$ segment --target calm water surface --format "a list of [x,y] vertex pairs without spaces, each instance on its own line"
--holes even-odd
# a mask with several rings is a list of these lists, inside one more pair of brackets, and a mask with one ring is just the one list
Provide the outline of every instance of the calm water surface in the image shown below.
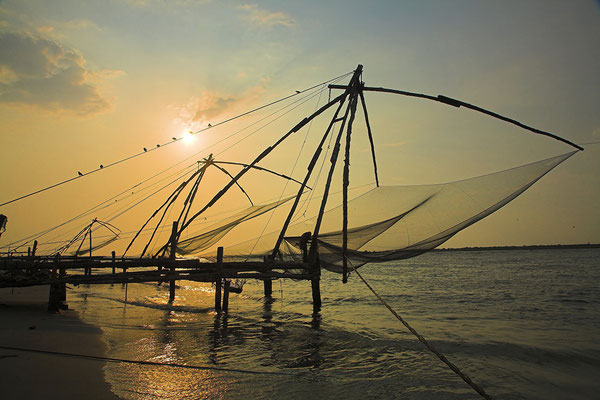
[[[221,316],[213,312],[214,290],[209,284],[181,281],[174,306],[167,306],[168,285],[129,284],[126,303],[123,284],[79,286],[68,293],[70,305],[80,312],[85,321],[102,327],[111,357],[241,369],[263,372],[259,374],[191,370],[120,363],[108,363],[104,371],[115,393],[126,399],[224,398],[229,399],[272,398],[301,399],[473,399],[479,396],[413,337],[374,297],[356,275],[344,286],[339,275],[324,272],[322,279],[323,311],[313,318],[309,282],[273,281],[274,302],[264,302],[261,284],[248,280],[241,295],[231,294],[229,314]],[[410,260],[362,267],[363,275],[392,307],[493,397],[508,399],[598,399],[600,386],[600,249],[578,250],[534,250],[430,253]]]

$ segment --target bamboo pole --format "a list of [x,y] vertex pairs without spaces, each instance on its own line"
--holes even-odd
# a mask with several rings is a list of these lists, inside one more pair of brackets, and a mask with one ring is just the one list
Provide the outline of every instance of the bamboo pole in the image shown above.
[[349,107],[350,109],[350,118],[348,124],[346,135],[345,156],[343,178],[343,226],[342,230],[343,232],[342,255],[343,283],[347,283],[348,270],[347,265],[347,253],[348,231],[348,194],[349,178],[350,156],[352,125],[355,117],[358,98],[357,94],[354,92],[351,98]]
[[[570,141],[559,136],[524,124],[518,121],[477,106],[455,99],[440,95],[435,96],[431,95],[398,90],[379,87],[363,87],[363,90],[368,91],[388,93],[403,95],[405,96],[421,98],[438,102],[459,108],[461,106],[487,115],[500,120],[507,122],[534,133],[549,137],[569,145],[583,152],[584,148]],[[347,87],[342,85],[332,85],[327,86],[332,89],[347,89]]]
[[377,166],[375,152],[374,142],[373,138],[369,119],[363,92],[362,89],[365,86],[361,84],[361,89],[359,93],[360,98],[366,125],[367,129],[368,136],[370,144],[373,163],[374,169],[374,173],[376,182],[376,186],[379,187],[378,171]]
[[271,259],[275,259],[288,227],[299,203],[300,198],[306,186],[321,153],[325,142],[330,133],[333,126],[337,120],[337,117],[346,100],[346,95],[340,101],[339,105],[332,118],[307,168],[307,173],[299,189],[293,204],[285,221],[271,255]]
[[309,116],[305,118],[298,123],[278,140],[272,145],[268,147],[249,164],[245,167],[227,184],[198,212],[191,217],[186,223],[181,226],[180,231],[181,232],[187,228],[189,224],[219,200],[241,177],[258,163],[280,144],[288,138],[289,136],[298,131],[316,117],[341,100],[346,94],[342,94],[320,108]]

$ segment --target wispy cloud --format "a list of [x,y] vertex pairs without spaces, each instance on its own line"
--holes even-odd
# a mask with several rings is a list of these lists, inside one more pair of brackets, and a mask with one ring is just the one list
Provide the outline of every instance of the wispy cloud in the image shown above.
[[[50,38],[27,33],[0,33],[0,102],[18,105],[36,106],[52,111],[67,112],[83,115],[88,115],[106,111],[110,106],[110,102],[100,94],[99,88],[106,79],[115,75],[116,71],[91,72],[86,66],[86,61],[76,50],[63,47],[59,42]],[[51,28],[47,27],[41,30],[51,32]]]
[[268,80],[264,80],[261,84],[251,87],[243,93],[238,95],[234,95],[208,90],[204,91],[198,96],[191,97],[185,105],[174,107],[177,115],[176,122],[187,129],[195,130],[205,127],[210,123],[214,123],[218,122],[226,116],[230,116],[241,109],[248,108],[264,91],[265,85]]
[[291,27],[295,25],[295,22],[293,18],[284,12],[275,12],[260,8],[255,4],[247,4],[237,7],[244,12],[242,18],[256,26],[269,29],[278,26]]

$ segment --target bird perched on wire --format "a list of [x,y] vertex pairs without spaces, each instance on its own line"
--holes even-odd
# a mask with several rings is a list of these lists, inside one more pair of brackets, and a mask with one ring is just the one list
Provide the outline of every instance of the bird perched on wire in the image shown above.
[[178,139],[176,137],[172,137],[172,140],[175,141]]
[[212,127],[212,126],[209,122],[208,127]]
[[144,152],[147,152],[147,148],[145,147],[143,148]]
[[296,89],[296,93],[299,94],[302,92],[297,90]]
[[83,175],[79,170],[78,172],[78,176],[83,176]]
[[160,147],[160,144],[157,144],[156,146],[157,148]]
[[99,167],[101,170],[103,167],[102,163]]

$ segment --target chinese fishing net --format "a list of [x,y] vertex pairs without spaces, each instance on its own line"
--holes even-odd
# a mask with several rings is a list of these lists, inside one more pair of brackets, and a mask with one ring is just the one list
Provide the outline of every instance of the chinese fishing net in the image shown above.
[[[443,184],[404,186],[383,186],[375,188],[349,201],[348,206],[349,219],[347,255],[351,265],[355,268],[370,262],[379,262],[413,257],[439,246],[457,233],[499,209],[517,197],[555,167],[573,155],[575,151],[506,170],[477,177]],[[251,207],[226,220],[222,224],[183,240],[177,248],[180,254],[194,254],[209,258],[214,258],[216,242],[241,223],[262,214],[286,203],[290,197],[280,201],[261,206]],[[334,272],[342,272],[342,206],[326,210],[318,239],[319,258],[323,267]],[[238,259],[258,259],[271,254],[280,231],[276,231],[226,248],[226,256]],[[313,231],[316,217],[302,219],[290,225],[280,249],[280,260],[302,261],[302,234]]]

